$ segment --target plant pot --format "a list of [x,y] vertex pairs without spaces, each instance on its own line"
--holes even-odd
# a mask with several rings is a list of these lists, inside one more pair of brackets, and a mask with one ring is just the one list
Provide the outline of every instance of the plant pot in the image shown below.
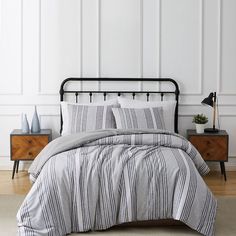
[[198,134],[204,133],[205,124],[195,124],[196,126],[196,133],[200,133]]

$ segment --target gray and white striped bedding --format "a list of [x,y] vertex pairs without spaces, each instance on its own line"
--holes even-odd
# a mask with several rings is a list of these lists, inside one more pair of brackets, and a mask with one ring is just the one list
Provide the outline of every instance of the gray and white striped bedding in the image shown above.
[[116,107],[119,105],[106,105],[108,106],[100,105],[96,106],[73,104],[63,104],[62,109],[65,110],[64,106],[65,108],[66,106],[66,113],[64,110],[63,117],[63,135],[71,134],[88,131],[102,129],[116,128],[116,125],[113,113],[112,112],[112,107]]
[[163,111],[162,107],[155,107],[151,108],[142,108],[137,109],[131,108],[112,108],[113,113],[115,117],[116,124],[118,129],[165,129],[165,127],[163,115]]
[[68,234],[72,232],[80,232],[106,229],[112,226],[126,222],[163,219],[175,219],[183,222],[193,229],[204,235],[214,235],[214,224],[216,212],[216,200],[204,182],[200,174],[208,173],[209,169],[197,151],[187,140],[180,136],[166,131],[134,130],[115,130],[111,129],[84,133],[59,138],[51,142],[39,155],[35,160],[29,170],[31,178],[34,182],[32,187],[21,206],[17,214],[19,235],[54,235],[58,236]]

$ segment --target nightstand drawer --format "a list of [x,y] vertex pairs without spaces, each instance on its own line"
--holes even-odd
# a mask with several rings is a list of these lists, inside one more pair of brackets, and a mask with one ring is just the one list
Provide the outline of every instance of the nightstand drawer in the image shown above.
[[49,137],[45,135],[36,136],[38,135],[31,135],[17,136],[17,135],[11,137],[11,159],[14,160],[30,160],[34,159],[43,148],[47,145],[49,141]]
[[228,140],[227,136],[201,136],[201,138],[198,137],[200,136],[193,136],[189,137],[189,140],[196,148],[201,154],[205,161],[227,161],[228,159],[228,152],[227,154],[228,146]]

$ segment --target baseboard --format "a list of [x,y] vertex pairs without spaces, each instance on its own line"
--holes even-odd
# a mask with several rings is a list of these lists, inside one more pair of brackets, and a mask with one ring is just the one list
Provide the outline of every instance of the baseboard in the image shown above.
[[[233,157],[229,157],[228,162],[225,162],[225,165],[226,171],[236,171],[236,158],[235,156]],[[207,162],[207,163],[209,167],[212,171],[220,171],[220,166],[219,162]]]
[[[4,158],[0,157],[0,170],[11,170],[11,171],[13,170],[13,166],[14,162],[12,161],[10,161],[10,156],[9,158],[3,157]],[[33,161],[20,161],[19,166],[19,170],[26,170],[26,172],[29,168],[32,162]]]
[[[0,157],[0,170],[12,170],[13,168],[13,161],[10,161],[10,158],[2,157],[4,158]],[[236,156],[232,157],[229,157],[229,158],[228,162],[225,162],[225,165],[226,171],[236,171]],[[27,171],[32,162],[33,161],[20,161],[19,168],[19,170],[25,170]],[[218,162],[207,162],[207,163],[212,171],[218,171],[220,170],[220,166]]]

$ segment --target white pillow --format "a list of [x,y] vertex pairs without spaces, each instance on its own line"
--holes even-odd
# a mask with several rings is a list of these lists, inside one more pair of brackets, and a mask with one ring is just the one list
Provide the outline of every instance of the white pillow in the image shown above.
[[118,97],[118,101],[122,109],[123,108],[143,108],[162,107],[163,109],[163,116],[166,130],[173,132],[175,131],[174,128],[174,117],[175,113],[176,101],[157,101],[147,102],[138,100],[134,100],[120,97]]
[[[69,107],[73,106],[74,108],[79,107],[85,106],[92,107],[105,106],[107,109],[107,106],[112,107],[119,107],[118,101],[116,97],[115,99],[111,99],[103,102],[95,103],[91,103],[85,104],[65,102],[66,101],[61,102],[61,109],[63,121],[62,135],[70,134],[71,132],[71,128],[70,126],[71,120],[74,118],[69,116],[69,113],[71,113]],[[112,111],[109,107],[108,111],[111,112],[111,117],[112,115],[113,117]],[[91,112],[93,109],[91,110],[90,108]],[[110,114],[108,114],[109,115],[110,117]],[[114,127],[109,127],[112,128]],[[94,111],[95,113],[95,110]]]

